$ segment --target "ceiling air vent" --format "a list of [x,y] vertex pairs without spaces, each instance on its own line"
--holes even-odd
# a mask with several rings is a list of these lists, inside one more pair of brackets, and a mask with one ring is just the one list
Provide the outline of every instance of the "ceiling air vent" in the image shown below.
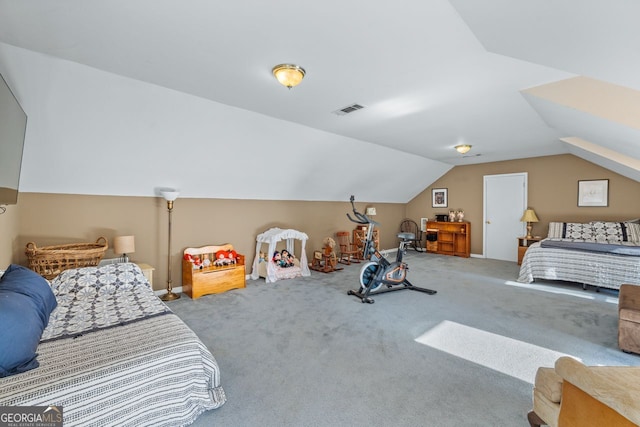
[[335,111],[333,113],[337,115],[345,115],[364,108],[366,107],[356,103],[350,105]]

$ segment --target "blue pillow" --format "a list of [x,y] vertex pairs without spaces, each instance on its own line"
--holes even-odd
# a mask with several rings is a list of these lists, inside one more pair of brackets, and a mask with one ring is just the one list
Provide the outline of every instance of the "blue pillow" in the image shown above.
[[11,264],[0,279],[0,350],[0,377],[5,377],[27,371],[39,367],[36,350],[43,331],[47,326],[50,314],[57,307],[57,302],[48,282],[38,274],[24,267]]

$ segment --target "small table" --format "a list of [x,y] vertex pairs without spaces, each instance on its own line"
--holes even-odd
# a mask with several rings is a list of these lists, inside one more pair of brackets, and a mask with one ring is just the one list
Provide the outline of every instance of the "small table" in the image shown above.
[[521,265],[523,259],[526,252],[528,248],[532,243],[539,242],[543,238],[539,236],[535,236],[529,237],[523,236],[525,237],[518,237],[518,262],[517,260],[518,265]]
[[143,274],[153,289],[153,272],[155,268],[148,264],[142,263],[136,263],[140,269],[141,269]]

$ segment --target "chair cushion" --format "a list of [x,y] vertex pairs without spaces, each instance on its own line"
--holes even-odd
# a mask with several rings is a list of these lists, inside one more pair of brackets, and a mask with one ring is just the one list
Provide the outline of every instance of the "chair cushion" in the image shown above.
[[400,232],[402,233],[398,233],[397,236],[399,239],[406,240],[411,240],[415,239],[415,234],[410,232]]
[[562,378],[556,373],[554,368],[541,367],[536,371],[535,384],[535,389],[539,391],[542,395],[552,402],[559,403],[561,399],[562,389]]
[[[640,384],[640,367],[636,366],[585,366],[579,361],[570,357],[562,356],[555,363],[556,372],[567,382],[572,384],[638,425],[640,425],[640,401],[637,397],[638,393],[638,384]],[[615,425],[613,424],[591,424],[595,425]]]
[[533,411],[550,427],[558,427],[558,419],[560,411],[560,403],[551,401],[538,390],[534,388],[533,395]]

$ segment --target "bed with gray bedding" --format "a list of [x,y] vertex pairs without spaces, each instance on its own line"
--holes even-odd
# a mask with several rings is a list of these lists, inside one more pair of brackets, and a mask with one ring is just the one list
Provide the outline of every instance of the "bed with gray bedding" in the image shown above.
[[202,412],[223,405],[227,399],[220,384],[219,368],[212,354],[189,327],[180,320],[153,292],[141,271],[134,263],[68,270],[52,280],[51,286],[59,305],[51,314],[37,350],[39,367],[17,375],[0,378],[0,406],[63,406],[64,426],[179,426],[191,424]]
[[593,221],[589,223],[565,223],[551,222],[549,229],[549,237],[530,246],[526,253],[521,266],[518,281],[524,283],[530,283],[538,279],[567,281],[604,288],[619,289],[621,285],[626,283],[640,285],[640,227],[637,223]]

